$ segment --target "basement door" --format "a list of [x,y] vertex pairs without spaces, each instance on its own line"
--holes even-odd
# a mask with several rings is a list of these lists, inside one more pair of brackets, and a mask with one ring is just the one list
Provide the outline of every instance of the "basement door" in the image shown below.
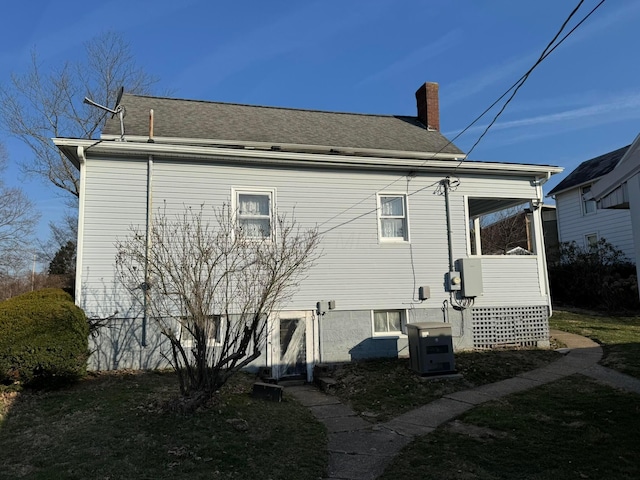
[[314,360],[314,333],[312,312],[300,311],[296,312],[281,312],[276,320],[272,334],[272,369],[274,376],[278,379],[299,379],[310,381]]

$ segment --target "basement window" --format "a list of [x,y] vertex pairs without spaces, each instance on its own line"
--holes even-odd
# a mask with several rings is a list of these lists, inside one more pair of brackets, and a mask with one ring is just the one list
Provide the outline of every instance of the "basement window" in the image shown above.
[[530,255],[535,254],[535,240],[532,219],[532,213],[529,200],[502,198],[468,198],[469,224],[468,236],[469,242],[469,250],[471,255]]
[[373,330],[374,336],[378,336],[401,335],[405,333],[406,316],[404,310],[381,310],[379,311],[373,311]]
[[180,334],[180,342],[185,347],[195,347],[195,339],[194,335],[200,330],[205,337],[208,345],[216,345],[220,343],[221,339],[222,315],[207,315],[202,321],[199,329],[197,327],[196,323],[192,317],[182,317],[178,319]]

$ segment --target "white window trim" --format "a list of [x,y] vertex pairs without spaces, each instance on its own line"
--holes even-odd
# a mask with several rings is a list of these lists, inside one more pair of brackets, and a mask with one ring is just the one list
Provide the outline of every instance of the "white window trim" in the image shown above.
[[[595,205],[595,201],[589,200],[584,200],[584,194],[589,192],[583,192],[583,188],[588,188],[590,192],[592,187],[592,183],[588,185],[582,185],[579,189],[579,193],[581,205],[581,211],[583,216],[587,216],[595,214],[597,211],[597,206]],[[594,205],[593,211],[587,213],[587,202],[589,202],[592,201]]]
[[[270,221],[271,229],[270,236],[265,238],[272,240],[276,238],[277,228],[276,214],[277,210],[276,201],[276,188],[252,187],[231,187],[231,205],[233,222],[237,227],[238,217],[238,198],[240,194],[256,195],[267,194],[270,196]],[[259,241],[263,238],[253,237],[248,237],[246,238]]]
[[[406,192],[379,192],[376,194],[377,220],[378,238],[380,243],[401,244],[410,243],[410,235],[409,206],[409,199]],[[381,198],[387,196],[402,197],[404,202],[404,219],[406,234],[404,238],[394,237],[383,237],[382,233],[381,222],[382,217]]]
[[[388,309],[381,309],[371,310],[370,317],[371,315],[371,325],[372,337],[379,338],[404,338],[407,336],[406,331],[406,326],[408,322],[408,313],[406,309],[397,309],[392,308]],[[376,332],[375,327],[375,313],[378,312],[400,312],[401,316],[401,331],[383,332]]]
[[599,236],[597,232],[593,232],[584,235],[584,246],[586,249],[590,249],[591,247],[590,242],[589,244],[588,238],[592,236],[595,236],[596,240],[596,244],[599,240]]

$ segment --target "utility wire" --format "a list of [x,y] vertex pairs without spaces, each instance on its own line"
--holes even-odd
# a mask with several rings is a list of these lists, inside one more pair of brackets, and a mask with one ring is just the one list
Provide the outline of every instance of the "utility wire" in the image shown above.
[[[518,91],[526,81],[535,68],[541,63],[596,11],[606,0],[602,0],[568,32],[556,43],[556,41],[569,22],[582,6],[585,0],[580,0],[576,7],[571,12],[553,38],[547,45],[532,67],[515,82],[487,108],[462,130],[437,151],[433,153],[429,159],[425,159],[417,168],[421,167],[440,153],[465,133],[490,111],[512,91],[510,96],[470,149],[457,164],[452,173],[452,176],[484,137],[515,96]],[[379,192],[400,181],[404,175],[394,180],[377,191],[333,216],[318,226],[319,228],[371,198]],[[370,210],[321,232],[322,235],[377,211],[379,207]],[[407,194],[411,196],[440,183],[439,179],[438,181]]]
[[[581,0],[564,22],[559,30],[549,44],[547,45],[538,59],[530,69],[523,75],[495,102],[476,119],[471,125],[476,122],[490,110],[503,98],[511,91],[513,90],[512,94],[506,101],[469,150],[453,170],[454,174],[461,164],[469,157],[472,152],[488,132],[498,119],[537,66],[541,63],[577,29],[581,25],[606,1],[601,0],[591,11],[556,43],[556,41],[570,20],[577,12],[585,0]],[[470,127],[466,127],[463,131],[454,138],[455,140]]]

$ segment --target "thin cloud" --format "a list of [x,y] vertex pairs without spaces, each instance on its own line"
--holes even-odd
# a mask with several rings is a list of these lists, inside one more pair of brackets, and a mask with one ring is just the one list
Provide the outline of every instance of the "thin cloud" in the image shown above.
[[534,61],[536,57],[532,54],[525,56],[519,56],[509,60],[501,65],[487,68],[472,76],[450,84],[441,89],[441,105],[446,106],[454,104],[464,99],[479,93],[509,77],[515,80],[519,74],[521,75]]
[[462,29],[455,29],[434,42],[415,50],[404,57],[385,68],[367,77],[360,82],[359,86],[370,83],[382,81],[392,77],[396,77],[407,71],[415,68],[426,61],[439,55],[451,49],[461,41],[462,33]]
[[[491,145],[511,145],[537,138],[545,137],[568,131],[573,131],[619,121],[640,118],[640,92],[633,92],[610,97],[607,101],[564,111],[496,123],[489,132]],[[465,135],[476,135],[485,129],[487,125],[480,125],[469,129]],[[447,132],[445,136],[453,136],[458,132]],[[523,128],[527,131],[520,132]]]
[[[540,52],[535,51],[513,58],[500,65],[489,67],[472,76],[451,84],[441,89],[441,105],[446,106],[450,105],[476,94],[510,77],[514,82],[539,57]],[[599,16],[597,14],[591,17],[564,42],[560,49],[575,45],[603,31],[608,31],[618,23],[633,20],[640,15],[640,2],[631,2],[610,12]],[[588,9],[584,8],[584,14],[588,13]]]

